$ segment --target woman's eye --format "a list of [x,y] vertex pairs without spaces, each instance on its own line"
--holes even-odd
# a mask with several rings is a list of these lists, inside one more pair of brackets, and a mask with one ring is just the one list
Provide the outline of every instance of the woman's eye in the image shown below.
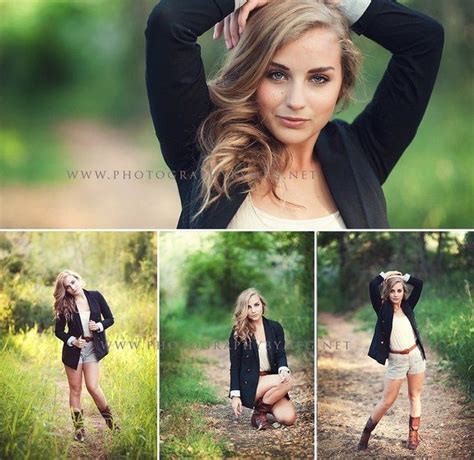
[[269,78],[276,81],[280,81],[287,77],[285,75],[285,74],[280,71],[271,71],[267,74],[268,78]]
[[312,77],[312,81],[313,81],[317,84],[323,84],[329,81],[329,80],[326,76],[322,75],[315,75]]

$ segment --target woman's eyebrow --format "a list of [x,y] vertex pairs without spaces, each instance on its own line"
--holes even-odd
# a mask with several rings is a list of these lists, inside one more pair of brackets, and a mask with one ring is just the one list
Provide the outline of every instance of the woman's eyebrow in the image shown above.
[[[335,70],[335,68],[331,66],[326,66],[324,67],[319,67],[308,70],[308,72],[306,73],[323,72],[331,70]],[[291,70],[286,66],[282,64],[273,61],[268,65],[280,68],[287,71]]]

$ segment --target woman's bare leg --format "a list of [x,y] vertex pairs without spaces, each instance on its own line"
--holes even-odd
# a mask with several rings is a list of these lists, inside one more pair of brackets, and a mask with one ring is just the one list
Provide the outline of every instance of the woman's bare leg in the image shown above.
[[425,376],[425,372],[414,374],[407,374],[408,384],[408,394],[410,402],[410,415],[413,417],[421,417],[421,398],[422,388]]
[[100,368],[100,364],[96,362],[83,363],[83,371],[85,379],[86,387],[88,391],[94,400],[95,403],[99,410],[102,411],[107,408],[107,401],[103,392],[99,385]]
[[283,398],[288,392],[291,389],[293,380],[291,376],[289,381],[285,383],[282,383],[279,375],[275,374],[260,376],[259,380],[255,399],[257,400],[261,398],[265,404],[269,404],[272,405]]
[[294,406],[292,402],[286,398],[282,398],[273,405],[272,410],[273,415],[277,421],[283,424],[288,425],[293,425],[296,419],[296,412]]
[[255,400],[257,400],[263,397],[263,395],[273,388],[278,386],[281,381],[280,377],[276,374],[270,374],[268,375],[260,376],[259,379],[256,393]]
[[82,364],[78,364],[77,369],[74,369],[66,365],[65,364],[65,369],[68,380],[69,388],[69,403],[70,407],[77,411],[81,411],[81,401],[82,379]]
[[381,399],[375,407],[372,412],[371,417],[374,424],[378,423],[383,416],[390,408],[397,398],[402,384],[405,379],[390,379],[386,378],[385,381],[383,394]]

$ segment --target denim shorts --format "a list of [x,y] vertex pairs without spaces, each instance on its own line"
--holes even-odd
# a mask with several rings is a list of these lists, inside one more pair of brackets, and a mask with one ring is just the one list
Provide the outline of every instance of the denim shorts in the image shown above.
[[93,341],[91,341],[86,343],[86,344],[81,350],[79,362],[79,364],[84,363],[94,362],[98,362],[98,360],[95,354],[95,350]]
[[419,346],[407,354],[403,354],[389,353],[387,370],[385,377],[391,379],[401,379],[405,378],[407,374],[417,374],[426,371],[426,362],[423,358]]

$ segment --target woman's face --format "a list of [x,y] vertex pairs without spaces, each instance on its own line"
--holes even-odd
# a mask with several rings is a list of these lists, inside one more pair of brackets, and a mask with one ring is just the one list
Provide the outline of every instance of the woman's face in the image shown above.
[[67,293],[71,295],[77,295],[80,291],[81,289],[79,281],[74,276],[70,275],[68,275],[65,279],[64,283],[64,287],[65,287]]
[[266,128],[281,142],[288,146],[307,143],[313,147],[319,133],[328,122],[333,114],[340,92],[342,82],[341,51],[336,33],[323,28],[317,28],[307,32],[299,38],[282,47],[274,56],[271,63],[257,89],[256,97],[260,115]]
[[402,301],[404,293],[404,289],[402,284],[403,283],[399,282],[394,285],[390,291],[389,296],[389,300],[390,300],[392,304],[398,304]]
[[255,294],[250,297],[249,301],[248,308],[247,318],[252,321],[259,321],[263,314],[263,305],[261,300],[259,296]]

